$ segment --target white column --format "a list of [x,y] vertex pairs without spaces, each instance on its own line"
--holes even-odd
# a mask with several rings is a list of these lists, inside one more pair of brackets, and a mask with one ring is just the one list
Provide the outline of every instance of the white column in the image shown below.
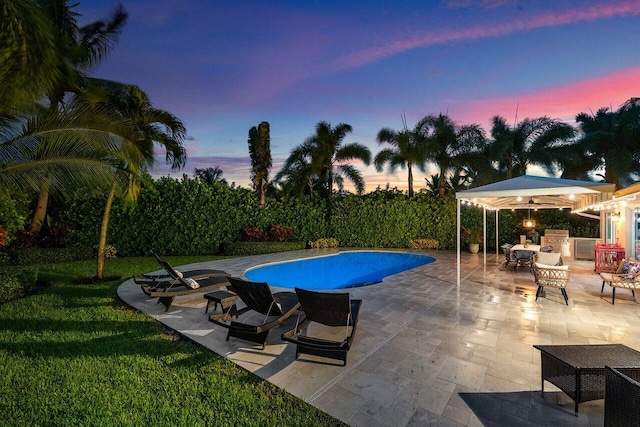
[[459,290],[461,282],[461,269],[460,265],[461,261],[460,242],[461,238],[461,200],[456,198],[457,204],[457,210],[456,214],[457,220],[456,240],[457,254],[456,262],[457,268],[457,289]]
[[484,265],[486,268],[487,254],[487,225],[486,220],[487,222],[486,213],[486,206],[483,206],[483,242],[484,248],[483,246]]

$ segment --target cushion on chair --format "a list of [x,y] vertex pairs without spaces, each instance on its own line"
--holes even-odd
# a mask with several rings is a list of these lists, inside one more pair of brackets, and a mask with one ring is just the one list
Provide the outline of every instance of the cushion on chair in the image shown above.
[[536,262],[535,265],[535,267],[543,269],[556,270],[568,270],[570,266],[566,265],[559,266],[543,264]]
[[633,261],[625,259],[621,264],[619,268],[620,272],[619,274],[627,274],[627,278],[629,279],[633,279],[636,274],[640,269],[640,263]]
[[186,285],[192,289],[196,289],[200,287],[199,283],[195,280],[191,278],[185,278],[183,279]]
[[550,266],[555,266],[559,263],[561,254],[552,252],[551,253],[545,252],[539,252],[536,257],[536,263],[538,264],[542,264]]

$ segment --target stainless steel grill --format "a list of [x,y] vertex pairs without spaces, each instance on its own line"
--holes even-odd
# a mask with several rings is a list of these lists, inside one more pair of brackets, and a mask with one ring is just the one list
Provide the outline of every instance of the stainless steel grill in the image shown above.
[[545,229],[545,245],[554,246],[554,251],[563,254],[561,255],[567,257],[571,254],[569,243],[569,230],[551,229]]

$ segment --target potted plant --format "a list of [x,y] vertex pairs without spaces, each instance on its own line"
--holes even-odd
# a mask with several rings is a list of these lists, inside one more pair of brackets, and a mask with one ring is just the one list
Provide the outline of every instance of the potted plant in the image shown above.
[[464,240],[468,245],[470,253],[478,253],[479,249],[479,245],[483,240],[483,229],[480,227],[476,227],[472,229],[462,228],[462,236]]

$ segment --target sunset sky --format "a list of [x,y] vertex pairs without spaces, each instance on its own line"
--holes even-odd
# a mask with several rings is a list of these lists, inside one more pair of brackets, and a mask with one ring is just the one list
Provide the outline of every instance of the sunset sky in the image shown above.
[[[427,114],[447,113],[457,124],[480,123],[488,133],[492,116],[501,114],[511,123],[518,119],[546,116],[573,123],[576,114],[606,107],[618,108],[627,99],[640,96],[640,0],[599,1],[579,0],[530,1],[518,0],[352,1],[337,0],[289,1],[130,0],[121,2],[130,15],[117,47],[93,74],[98,77],[135,84],[148,93],[155,107],[173,112],[189,129],[187,167],[172,176],[193,175],[193,169],[220,166],[227,181],[249,188],[250,164],[247,146],[248,130],[262,121],[270,122],[274,176],[293,147],[312,134],[318,121],[350,124],[354,131],[344,141],[367,144],[374,156],[382,147],[376,142],[377,131],[386,126],[400,131],[404,114],[410,127]],[[406,187],[406,170],[378,173],[373,166],[358,165],[370,192],[378,186]],[[106,16],[117,4],[110,0],[82,1],[77,9],[81,25]],[[153,176],[169,174],[161,152]],[[415,189],[425,188],[424,174],[415,174]]]

